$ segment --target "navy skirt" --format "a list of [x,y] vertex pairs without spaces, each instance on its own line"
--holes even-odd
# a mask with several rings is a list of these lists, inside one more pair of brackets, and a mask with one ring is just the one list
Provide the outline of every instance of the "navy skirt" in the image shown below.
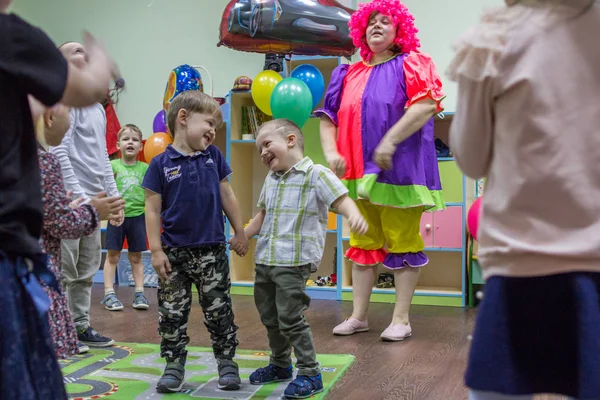
[[600,273],[579,272],[532,278],[491,277],[486,283],[483,301],[479,307],[465,379],[468,387],[475,390],[496,392],[508,395],[523,395],[539,393],[554,393],[581,399],[600,399]]
[[0,281],[2,285],[0,293],[0,399],[23,400],[66,400],[67,396],[49,330],[48,315],[40,312],[39,295],[41,287],[35,292],[27,285],[28,279],[36,279],[32,274],[28,273],[29,267],[22,258],[10,259],[0,252]]

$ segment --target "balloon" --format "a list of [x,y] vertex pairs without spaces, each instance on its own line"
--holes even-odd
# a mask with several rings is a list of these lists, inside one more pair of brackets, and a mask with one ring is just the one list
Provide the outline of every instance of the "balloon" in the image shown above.
[[274,118],[286,118],[291,120],[297,124],[301,129],[310,116],[313,102],[310,90],[304,82],[296,78],[290,77],[279,82],[275,88],[271,97],[271,107]]
[[164,152],[169,144],[173,143],[173,139],[169,134],[162,132],[158,132],[150,136],[146,141],[144,147],[144,156],[147,163],[151,162],[152,158]]
[[473,203],[470,208],[468,212],[467,219],[467,226],[469,231],[475,240],[477,240],[478,234],[478,229],[479,221],[481,210],[481,205],[482,197],[478,197]]
[[165,132],[167,131],[166,122],[166,114],[164,110],[160,110],[156,115],[153,122],[153,133],[160,132]]
[[271,109],[270,103],[273,90],[282,79],[281,75],[274,71],[270,70],[265,70],[258,74],[252,83],[251,90],[252,97],[257,107],[264,113],[268,115],[273,115]]
[[225,46],[240,51],[264,53],[308,55],[343,56],[350,57],[356,50],[349,36],[348,22],[354,10],[347,7],[334,0],[262,0],[257,2],[248,0],[230,0],[222,14],[218,46]]
[[175,68],[170,72],[163,99],[163,108],[166,114],[173,99],[180,93],[187,90],[198,90],[203,92],[203,86],[200,73],[194,68],[189,65],[185,64]]
[[315,108],[321,99],[323,95],[325,88],[325,82],[322,74],[318,68],[313,65],[309,64],[305,64],[297,66],[292,72],[290,76],[300,80],[304,82],[308,87],[312,95],[313,104],[312,107]]

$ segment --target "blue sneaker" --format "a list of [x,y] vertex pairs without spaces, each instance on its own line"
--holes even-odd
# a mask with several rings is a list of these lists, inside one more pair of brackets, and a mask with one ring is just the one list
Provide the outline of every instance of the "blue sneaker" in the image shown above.
[[118,299],[115,293],[111,291],[111,293],[106,294],[102,301],[101,300],[101,304],[103,304],[107,310],[112,311],[116,311],[123,310],[124,306],[123,305]]
[[308,376],[298,375],[287,387],[284,392],[284,398],[293,399],[301,399],[308,398],[324,390],[322,381],[322,377],[320,373],[316,376]]
[[147,310],[149,307],[150,303],[142,292],[136,292],[134,296],[133,303],[133,305],[132,305],[134,309],[138,309]]
[[250,383],[254,385],[259,385],[272,383],[291,380],[293,377],[293,370],[292,366],[285,368],[283,368],[270,364],[266,367],[258,369],[251,374],[249,378]]

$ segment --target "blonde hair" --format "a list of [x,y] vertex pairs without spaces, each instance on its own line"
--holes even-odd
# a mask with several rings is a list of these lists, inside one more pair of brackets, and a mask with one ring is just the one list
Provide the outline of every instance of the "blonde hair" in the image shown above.
[[138,134],[141,140],[143,139],[143,135],[140,129],[136,125],[132,124],[125,124],[119,131],[117,135],[118,140],[120,140],[122,135],[126,130],[130,130]]
[[221,125],[223,121],[223,118],[220,106],[212,97],[202,92],[194,90],[188,90],[177,95],[169,107],[167,115],[167,122],[170,133],[175,137],[175,129],[178,112],[183,109],[190,113],[210,114],[216,119],[217,127]]
[[296,144],[304,151],[304,139],[303,134],[301,130],[297,124],[292,121],[288,119],[283,118],[279,118],[263,123],[260,127],[257,133],[257,138],[263,130],[271,132],[275,132],[281,134],[285,138],[288,134],[292,134],[296,135]]

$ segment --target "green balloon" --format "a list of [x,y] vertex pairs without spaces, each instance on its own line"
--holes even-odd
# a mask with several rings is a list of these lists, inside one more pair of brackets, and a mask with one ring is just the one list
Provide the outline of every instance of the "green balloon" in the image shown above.
[[277,84],[272,93],[270,101],[273,118],[286,118],[296,123],[301,129],[310,116],[313,104],[312,95],[309,88],[304,82],[296,78],[290,77],[284,79]]

